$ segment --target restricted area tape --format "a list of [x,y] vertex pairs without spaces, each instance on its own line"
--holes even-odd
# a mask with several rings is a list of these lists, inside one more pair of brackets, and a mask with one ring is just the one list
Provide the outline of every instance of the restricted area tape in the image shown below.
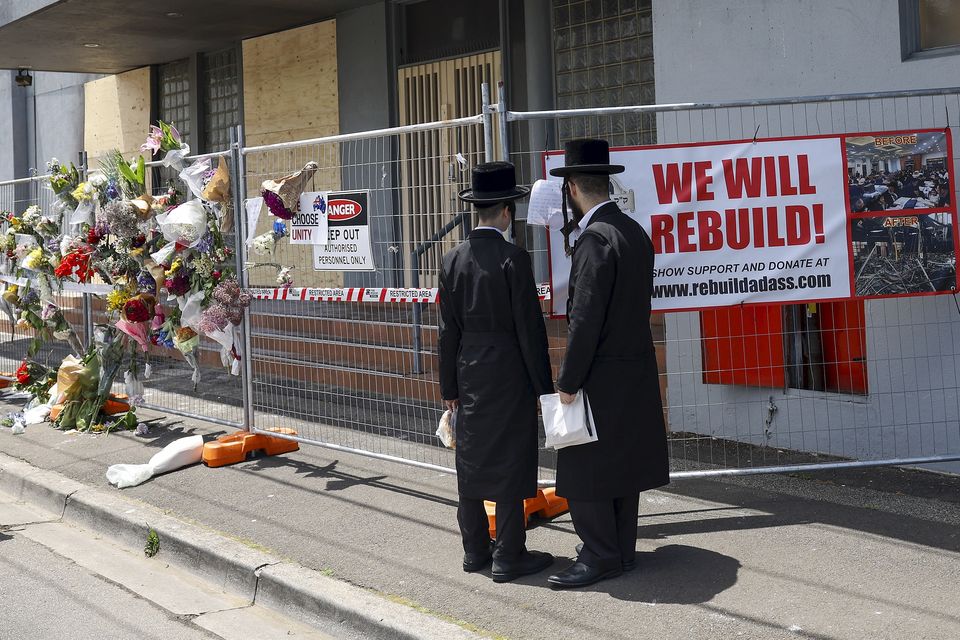
[[[357,302],[372,303],[421,303],[432,304],[438,301],[439,290],[435,288],[310,288],[282,287],[280,288],[256,288],[248,290],[254,299],[263,300],[290,301]],[[544,283],[537,286],[539,300],[549,300],[551,296],[550,284]]]
[[[283,287],[279,288],[260,288],[248,289],[253,298],[261,300],[387,303],[419,303],[432,304],[437,302],[439,290],[435,288],[308,288]],[[66,282],[60,283],[61,291],[105,295],[113,289],[109,284],[86,284]],[[21,286],[35,284],[34,280],[0,274],[0,282]],[[548,282],[537,285],[538,296],[540,300],[549,300],[551,296],[551,289]]]

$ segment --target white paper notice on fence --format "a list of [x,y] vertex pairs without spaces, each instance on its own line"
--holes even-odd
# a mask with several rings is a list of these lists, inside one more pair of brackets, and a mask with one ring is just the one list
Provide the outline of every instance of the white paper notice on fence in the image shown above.
[[357,192],[330,192],[327,202],[328,239],[327,245],[313,245],[314,269],[318,271],[372,271],[376,269],[374,258],[370,222],[371,217],[369,209],[370,191]]
[[301,194],[299,211],[295,213],[290,225],[290,245],[324,245],[328,243],[328,220],[329,192],[323,191],[316,192],[305,192]]
[[562,216],[562,200],[561,183],[553,180],[537,180],[532,187],[527,212],[527,224],[549,226],[552,220],[558,216]]
[[246,246],[252,245],[253,239],[256,235],[256,230],[261,210],[264,205],[263,197],[256,197],[245,200],[245,207],[247,223],[247,231]]

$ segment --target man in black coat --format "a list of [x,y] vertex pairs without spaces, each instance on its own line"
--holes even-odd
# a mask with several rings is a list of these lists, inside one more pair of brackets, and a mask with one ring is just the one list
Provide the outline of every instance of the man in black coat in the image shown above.
[[[480,165],[472,172],[472,188],[460,193],[460,198],[475,205],[479,222],[466,241],[443,256],[440,280],[440,322],[439,343],[441,395],[448,409],[459,409],[455,426],[459,502],[458,517],[465,554],[462,568],[467,572],[480,571],[493,559],[492,578],[499,583],[546,569],[554,560],[549,554],[525,550],[524,499],[537,495],[538,459],[537,396],[553,392],[545,326],[538,300],[530,257],[525,250],[504,239],[504,233],[512,229],[516,199],[526,196],[529,190],[516,185],[514,165],[501,162]],[[496,502],[496,541],[491,554],[487,517],[483,503],[484,499]]]
[[609,174],[622,172],[625,167],[609,164],[609,145],[603,140],[573,140],[565,146],[565,167],[552,170],[552,174],[564,177],[565,196],[577,224],[571,234],[579,234],[573,249],[567,313],[569,328],[567,350],[556,385],[563,403],[572,403],[578,390],[587,393],[599,440],[558,450],[557,495],[567,498],[573,524],[583,543],[578,546],[578,560],[569,568],[547,579],[556,588],[585,586],[634,568],[639,492],[669,483],[667,444],[654,346],[650,326],[651,299],[654,258],[652,243],[642,227],[622,212],[609,197]]

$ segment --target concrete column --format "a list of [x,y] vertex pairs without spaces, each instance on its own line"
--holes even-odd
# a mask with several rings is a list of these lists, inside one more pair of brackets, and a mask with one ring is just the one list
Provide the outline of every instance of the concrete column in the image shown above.
[[[512,108],[531,110],[549,110],[555,107],[553,43],[551,8],[551,0],[524,0],[524,30],[525,76],[527,103],[522,107],[516,106]],[[520,128],[514,128],[514,132],[526,132],[526,140],[514,140],[514,149],[531,152],[524,157],[525,166],[521,169],[522,175],[540,178],[542,170],[538,152],[557,147],[554,129],[549,121],[521,123]],[[541,232],[534,235],[534,271],[542,279],[548,272],[545,234]]]

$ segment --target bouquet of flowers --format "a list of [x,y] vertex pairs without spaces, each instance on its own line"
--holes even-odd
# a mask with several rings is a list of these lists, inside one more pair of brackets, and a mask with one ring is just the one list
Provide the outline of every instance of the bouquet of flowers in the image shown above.
[[14,387],[18,390],[27,392],[36,398],[39,403],[45,403],[49,400],[51,388],[56,381],[56,372],[39,363],[24,359],[15,374],[16,380]]

